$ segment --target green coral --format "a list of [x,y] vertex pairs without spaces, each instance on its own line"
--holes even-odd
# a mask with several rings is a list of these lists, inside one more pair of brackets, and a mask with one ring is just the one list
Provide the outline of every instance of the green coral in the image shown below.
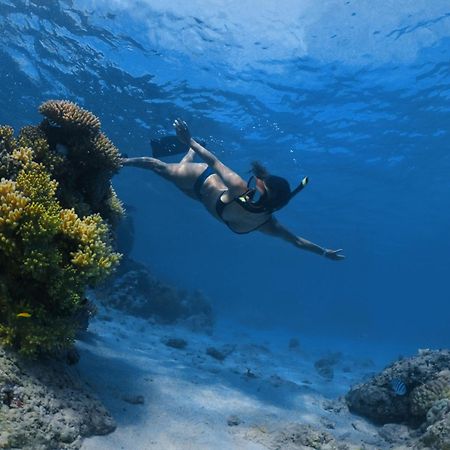
[[[87,286],[95,284],[109,274],[117,263],[120,255],[114,252],[112,248],[110,225],[105,220],[118,219],[122,211],[121,205],[110,184],[110,178],[104,180],[106,195],[95,205],[89,204],[89,196],[77,191],[77,185],[71,181],[62,186],[58,178],[72,170],[72,160],[56,151],[57,141],[54,135],[47,133],[45,127],[26,127],[15,140],[11,127],[0,127],[0,323],[0,344],[13,347],[28,355],[68,348],[72,345],[77,329],[74,319],[84,306],[84,293]],[[95,132],[95,122],[85,113],[78,115],[78,127],[82,116],[90,118],[91,133]],[[76,133],[69,138],[75,146]]]

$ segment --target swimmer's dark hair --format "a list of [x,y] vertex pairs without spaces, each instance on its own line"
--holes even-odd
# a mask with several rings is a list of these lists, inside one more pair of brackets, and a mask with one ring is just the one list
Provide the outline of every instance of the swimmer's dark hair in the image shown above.
[[252,168],[251,171],[255,177],[256,177],[263,180],[268,176],[269,176],[269,172],[267,170],[261,163],[257,161],[253,161],[251,164]]
[[277,210],[285,206],[291,198],[291,191],[290,186],[287,180],[279,176],[271,175],[263,165],[257,161],[251,163],[253,175],[258,178],[264,181],[267,188],[266,193],[262,198],[261,201],[266,207],[273,210]]

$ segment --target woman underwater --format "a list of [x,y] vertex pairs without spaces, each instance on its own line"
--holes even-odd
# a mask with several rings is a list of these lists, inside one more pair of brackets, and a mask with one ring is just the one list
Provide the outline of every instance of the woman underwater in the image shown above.
[[[254,175],[248,183],[236,173],[226,166],[213,154],[192,138],[187,125],[183,120],[177,119],[174,124],[178,139],[183,143],[190,146],[187,153],[179,163],[166,163],[156,158],[148,157],[122,158],[123,166],[133,166],[151,170],[172,182],[187,195],[202,202],[206,208],[215,218],[224,223],[235,233],[242,234],[257,231],[280,238],[300,248],[326,257],[333,260],[340,260],[345,258],[341,251],[324,248],[292,233],[278,222],[273,213],[287,205],[290,200],[300,191],[307,182],[306,177],[297,188],[291,191],[289,183],[283,178],[269,174],[259,163],[253,163],[253,171]],[[196,154],[205,162],[193,163]]]

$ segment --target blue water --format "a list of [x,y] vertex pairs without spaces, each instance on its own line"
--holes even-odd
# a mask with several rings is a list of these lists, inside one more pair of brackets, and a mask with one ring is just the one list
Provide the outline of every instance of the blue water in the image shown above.
[[170,133],[172,120],[181,115],[189,124],[194,135],[203,138],[221,160],[247,178],[250,162],[256,158],[295,185],[305,175],[311,177],[309,187],[276,216],[285,226],[301,236],[325,247],[345,249],[346,261],[333,262],[257,233],[239,237],[208,215],[204,208],[149,171],[127,168],[113,180],[117,191],[125,203],[132,206],[137,231],[133,257],[149,265],[158,276],[184,287],[201,289],[211,300],[217,316],[268,329],[288,329],[328,339],[346,337],[370,346],[449,347],[450,340],[449,314],[450,230],[450,4],[448,0],[352,1],[338,0],[313,1],[199,0],[183,1],[61,0],[0,0],[0,122],[19,127],[40,121],[37,105],[50,98],[72,99],[101,117],[103,129],[120,149],[131,156],[148,155],[150,138]]

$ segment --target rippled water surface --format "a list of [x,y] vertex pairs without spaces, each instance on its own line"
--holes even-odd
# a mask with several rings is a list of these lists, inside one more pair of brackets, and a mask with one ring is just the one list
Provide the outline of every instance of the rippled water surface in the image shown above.
[[194,0],[189,2],[153,0],[131,1],[50,1],[0,0],[0,77],[1,121],[18,127],[38,121],[37,105],[48,98],[68,98],[98,114],[105,130],[122,151],[131,155],[148,154],[150,138],[170,132],[172,120],[180,115],[222,160],[246,176],[251,161],[257,158],[295,185],[303,175],[310,175],[310,186],[278,216],[281,221],[299,235],[325,246],[344,249],[348,260],[337,264],[291,248],[287,244],[258,235],[238,237],[206,215],[201,207],[152,174],[130,169],[120,174],[114,182],[124,202],[135,207],[133,214],[137,229],[135,257],[150,264],[159,275],[183,286],[201,288],[210,296],[218,311],[267,327],[271,325],[370,339],[405,340],[417,344],[447,346],[450,338],[448,278],[450,271],[450,177],[450,5],[448,1],[402,0],[318,1]]

